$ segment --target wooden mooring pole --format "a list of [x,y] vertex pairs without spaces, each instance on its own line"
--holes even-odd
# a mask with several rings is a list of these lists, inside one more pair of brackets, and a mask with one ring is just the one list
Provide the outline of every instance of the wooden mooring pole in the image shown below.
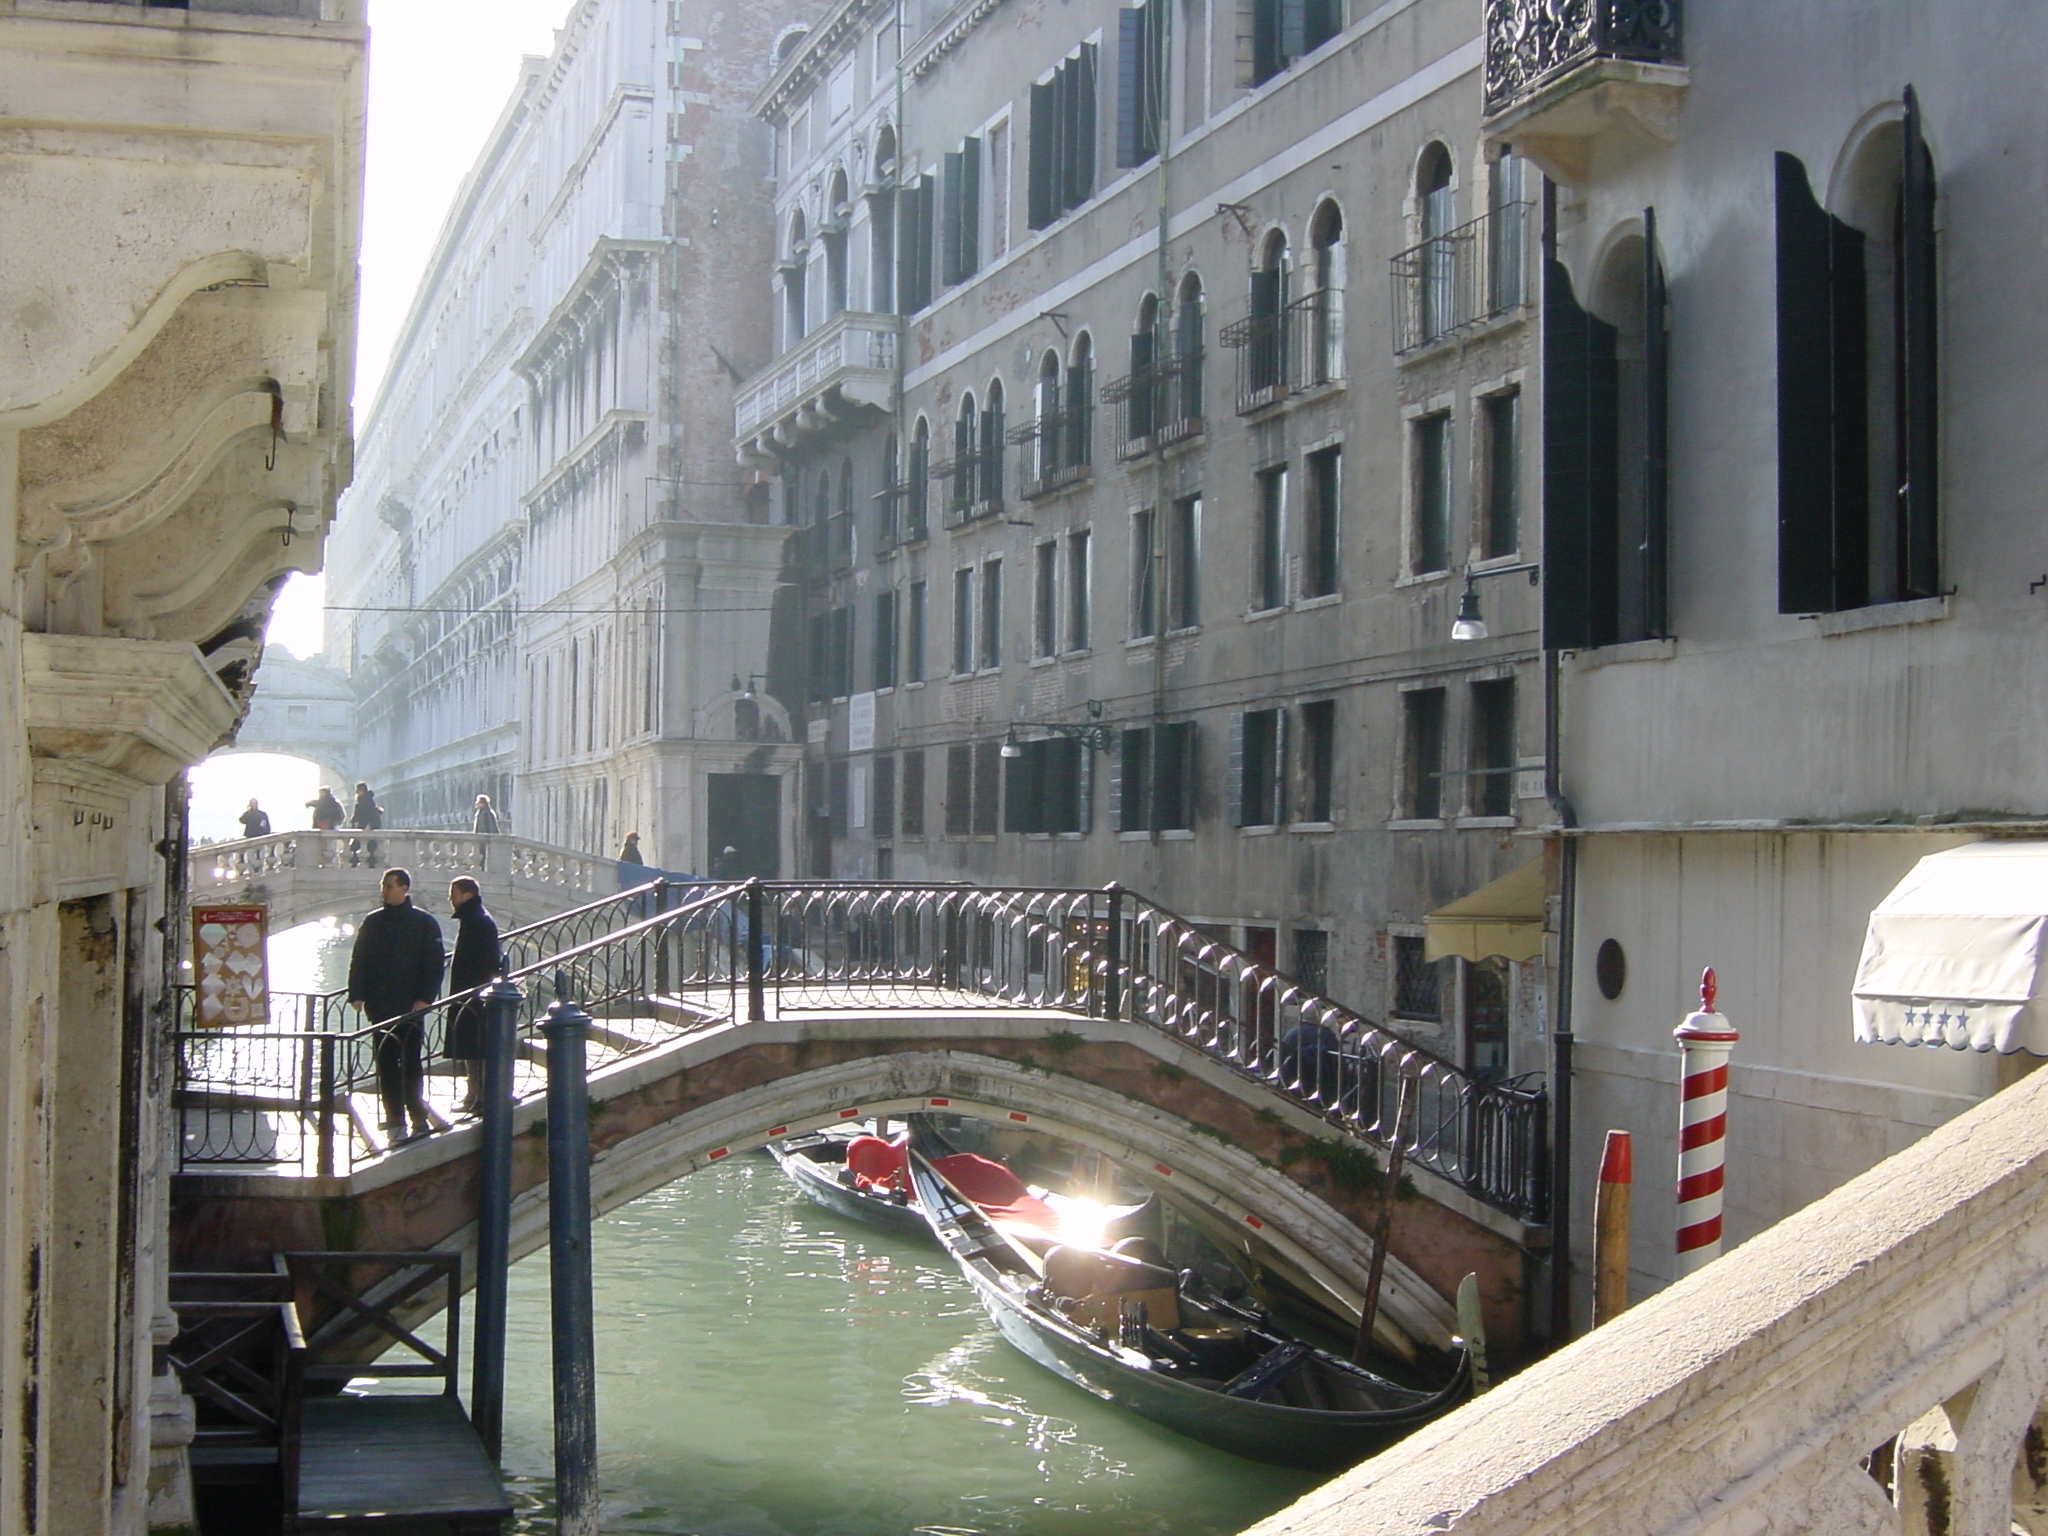
[[1628,1306],[1629,1257],[1632,1186],[1632,1137],[1626,1130],[1607,1131],[1594,1206],[1595,1264],[1593,1323],[1596,1327],[1620,1315]]
[[1400,1080],[1393,1132],[1391,1138],[1381,1202],[1376,1223],[1366,1289],[1351,1358],[1361,1364],[1369,1353],[1375,1324],[1394,1207],[1405,1158],[1405,1141],[1412,1113],[1417,1083],[1413,1074],[1404,1074]]
[[551,1301],[555,1470],[559,1536],[600,1536],[600,1491],[598,1482],[589,1170],[590,1134],[586,1057],[587,1014],[565,997],[558,978],[558,1001],[550,1007],[543,1027],[547,1042]]

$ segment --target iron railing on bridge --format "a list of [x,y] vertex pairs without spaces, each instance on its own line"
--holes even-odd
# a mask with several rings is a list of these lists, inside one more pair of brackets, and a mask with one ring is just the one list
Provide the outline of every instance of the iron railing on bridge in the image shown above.
[[[1415,1081],[1414,1111],[1400,1133],[1406,1157],[1496,1207],[1530,1220],[1543,1219],[1546,1098],[1540,1086],[1481,1080],[1208,935],[1147,899],[1122,890],[989,889],[962,885],[752,883],[707,888],[648,886],[508,936],[509,977],[525,984],[520,1038],[531,1039],[557,986],[592,1013],[593,1066],[655,1049],[704,1027],[815,1013],[1042,1009],[1148,1026],[1285,1096],[1342,1131],[1386,1148],[1394,1141],[1400,1084]],[[179,1089],[186,1120],[184,1165],[291,1162],[327,1174],[378,1154],[354,1096],[375,1094],[376,1055],[389,1027],[338,1028],[326,1004],[305,1014],[321,1028],[178,1032]],[[425,1022],[429,1071],[446,1070],[447,1021],[470,997],[445,999]],[[523,1099],[543,1091],[539,1051],[523,1046],[514,1086]]]

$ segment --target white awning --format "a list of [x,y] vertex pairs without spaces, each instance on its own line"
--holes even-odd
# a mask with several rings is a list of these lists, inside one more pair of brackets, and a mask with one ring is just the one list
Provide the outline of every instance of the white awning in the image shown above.
[[1533,960],[1543,954],[1544,932],[1543,862],[1539,857],[1425,917],[1425,958],[1432,961],[1457,956],[1477,963],[1493,956],[1516,962]]
[[1853,991],[1854,1032],[1857,1040],[2048,1056],[2048,841],[1985,841],[1924,857],[1871,914]]

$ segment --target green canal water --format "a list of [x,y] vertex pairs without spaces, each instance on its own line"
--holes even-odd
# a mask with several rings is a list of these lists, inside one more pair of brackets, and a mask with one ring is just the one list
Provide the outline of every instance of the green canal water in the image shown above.
[[[1306,1493],[1317,1476],[1245,1462],[1116,1411],[1026,1360],[1001,1341],[965,1282],[935,1247],[840,1220],[801,1197],[763,1153],[726,1161],[643,1197],[596,1222],[593,1249],[604,1531],[639,1536],[1226,1536]],[[545,1251],[517,1264],[511,1276],[505,1465],[524,1533],[552,1532],[548,1277]],[[339,985],[346,969],[347,934],[309,926],[272,939],[272,983],[281,988]]]

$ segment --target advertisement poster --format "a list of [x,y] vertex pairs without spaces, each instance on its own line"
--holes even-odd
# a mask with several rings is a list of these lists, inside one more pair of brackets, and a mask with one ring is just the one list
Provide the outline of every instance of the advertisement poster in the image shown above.
[[197,1027],[204,1029],[266,1023],[268,1015],[267,938],[267,908],[260,905],[194,906],[193,910],[193,955]]

